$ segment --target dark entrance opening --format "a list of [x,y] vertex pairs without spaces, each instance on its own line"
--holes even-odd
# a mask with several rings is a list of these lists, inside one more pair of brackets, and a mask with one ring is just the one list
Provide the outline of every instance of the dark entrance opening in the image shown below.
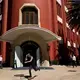
[[32,55],[35,60],[35,67],[37,64],[36,63],[37,59],[36,56],[37,58],[36,53],[37,49],[40,48],[38,44],[36,42],[32,41],[27,41],[23,43],[22,42],[21,47],[23,51],[23,67],[28,67],[30,64],[29,63],[25,64],[25,58],[27,53],[28,55],[28,52]]

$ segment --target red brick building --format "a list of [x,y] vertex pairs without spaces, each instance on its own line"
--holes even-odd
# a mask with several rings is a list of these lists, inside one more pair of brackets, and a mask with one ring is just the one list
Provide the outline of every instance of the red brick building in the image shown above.
[[[40,66],[49,66],[49,62],[50,60],[51,64],[55,61],[53,60],[59,60],[58,56],[58,54],[61,58],[62,56],[63,64],[68,62],[68,56],[72,45],[77,51],[77,49],[80,44],[80,37],[78,32],[74,29],[71,31],[68,24],[66,20],[66,14],[68,11],[68,9],[66,3],[67,0],[42,0],[44,1],[38,0],[0,0],[0,36],[1,34],[0,41],[1,39],[0,46],[0,53],[3,57],[3,60],[6,65],[7,66],[11,66],[14,64],[14,60],[16,60],[18,68],[19,67],[24,67],[25,65],[24,60],[26,53],[28,53],[29,50],[33,56],[36,60],[35,65]],[[79,53],[78,54],[75,52],[77,56]]]

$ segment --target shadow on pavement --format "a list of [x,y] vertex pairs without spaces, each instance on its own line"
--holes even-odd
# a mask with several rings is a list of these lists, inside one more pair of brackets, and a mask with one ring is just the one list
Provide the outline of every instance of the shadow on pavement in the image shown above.
[[76,72],[76,70],[68,70],[68,72]]
[[38,76],[36,75],[32,77],[28,76],[23,76],[29,80],[33,79]]
[[36,75],[32,77],[31,77],[28,75],[21,74],[17,74],[13,76],[17,77],[21,77],[19,78],[23,77],[28,79],[29,80],[33,79],[38,76]]
[[24,77],[24,74],[17,74],[13,76],[20,77]]

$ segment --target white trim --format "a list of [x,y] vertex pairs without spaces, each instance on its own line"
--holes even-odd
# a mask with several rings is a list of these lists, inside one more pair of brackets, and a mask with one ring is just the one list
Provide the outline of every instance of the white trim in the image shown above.
[[79,35],[79,32],[76,32],[77,35]]
[[69,28],[68,22],[67,24],[66,22],[66,27]]
[[[23,67],[23,52],[20,46],[16,46],[15,48],[14,55],[15,53],[14,60],[16,60],[16,63],[17,67]],[[15,68],[15,65],[14,66]]]
[[76,43],[73,42],[73,47],[77,48],[76,47]]
[[69,25],[70,24],[66,23],[66,27],[69,29],[70,29]]
[[65,5],[64,7],[66,12],[68,12],[69,11],[67,7]]
[[2,19],[2,13],[0,16],[0,22]]
[[61,5],[62,5],[61,2],[61,0],[55,0]]
[[61,23],[63,23],[63,21],[61,17],[57,15],[57,20]]
[[75,29],[71,30],[75,33]]
[[71,45],[70,41],[67,41],[67,46],[71,46]]
[[24,3],[19,10],[19,20],[18,25],[22,25],[22,11],[21,13],[22,8],[26,6],[27,7],[28,6],[32,6],[36,7],[36,8],[38,11],[38,22],[39,28],[41,26],[40,23],[40,10],[35,4],[31,3]]

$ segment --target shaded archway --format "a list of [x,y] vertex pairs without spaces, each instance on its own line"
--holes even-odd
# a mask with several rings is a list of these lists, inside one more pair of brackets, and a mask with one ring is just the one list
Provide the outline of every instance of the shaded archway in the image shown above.
[[[40,59],[40,56],[41,54],[40,54],[40,48],[39,45],[36,42],[33,41],[26,41],[26,42],[24,42],[21,44],[21,47],[23,52],[23,66],[25,67],[25,66],[29,66],[30,64],[28,63],[28,64],[25,64],[25,56],[26,56],[26,54],[30,53],[33,57],[35,59],[35,65],[38,66],[38,64],[40,64],[40,62],[39,63],[37,62],[38,59]],[[37,64],[38,63],[38,64]]]

